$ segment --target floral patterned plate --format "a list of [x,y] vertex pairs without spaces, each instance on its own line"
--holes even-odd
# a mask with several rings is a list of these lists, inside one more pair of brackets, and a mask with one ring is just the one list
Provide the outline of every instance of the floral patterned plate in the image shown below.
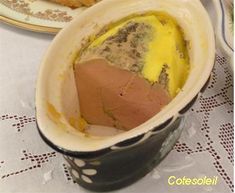
[[234,69],[233,54],[234,56],[234,43],[233,45],[234,39],[234,1],[232,0],[201,0],[203,4],[208,11],[210,15],[212,22],[213,23],[216,36],[217,44],[217,49],[225,56],[228,63],[229,63],[232,70]]
[[12,24],[18,27],[26,29],[33,31],[49,33],[56,33],[68,23],[77,15],[79,15],[86,7],[74,9],[52,3],[46,0],[0,0],[0,20],[7,23]]

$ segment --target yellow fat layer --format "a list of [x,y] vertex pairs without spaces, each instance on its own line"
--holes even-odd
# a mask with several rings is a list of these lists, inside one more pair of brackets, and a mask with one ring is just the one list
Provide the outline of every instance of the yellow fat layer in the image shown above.
[[90,48],[91,48],[101,45],[105,40],[111,36],[112,36],[118,33],[119,29],[120,29],[124,26],[129,22],[131,21],[141,23],[147,23],[151,24],[151,17],[154,17],[152,16],[147,15],[145,16],[137,16],[133,18],[127,19],[121,22],[117,22],[119,23],[115,25],[116,24],[109,26],[109,27],[108,31],[99,37],[94,40],[89,47]]
[[164,66],[164,65],[168,65],[167,71],[169,84],[168,82],[168,88],[169,92],[172,97],[176,96],[179,91],[183,86],[187,77],[189,69],[189,60],[187,50],[183,36],[183,34],[178,26],[174,20],[167,15],[163,14],[159,14],[158,16],[153,16],[151,19],[151,24],[154,30],[153,39],[148,46],[148,51],[145,56],[145,64],[142,72],[143,76],[151,82],[157,82]]
[[167,71],[169,84],[167,85],[169,93],[172,97],[176,96],[184,84],[188,75],[189,69],[189,59],[187,49],[185,43],[184,37],[182,32],[173,18],[166,14],[162,13],[153,13],[145,15],[134,16],[116,24],[110,26],[108,31],[93,41],[88,48],[96,47],[103,43],[107,38],[114,35],[126,24],[131,21],[141,23],[145,23],[151,25],[153,29],[152,36],[154,38],[147,42],[148,44],[148,50],[144,57],[145,64],[141,73],[146,79],[153,83],[159,81],[159,77],[165,64],[168,66]]

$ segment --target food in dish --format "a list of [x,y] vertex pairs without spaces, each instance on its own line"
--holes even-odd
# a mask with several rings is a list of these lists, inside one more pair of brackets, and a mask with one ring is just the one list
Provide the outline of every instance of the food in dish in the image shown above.
[[184,39],[184,35],[181,29],[172,17],[164,13],[148,13],[144,14],[131,16],[108,26],[104,29],[97,36],[91,37],[89,43],[81,50],[77,59],[74,65],[74,70],[80,105],[81,116],[90,124],[107,126],[125,130],[129,130],[138,126],[152,117],[162,110],[177,94],[182,88],[187,78],[190,67],[186,41]]
[[94,4],[99,1],[101,0],[50,0],[50,1],[66,6],[73,8],[76,8],[84,6],[90,6]]

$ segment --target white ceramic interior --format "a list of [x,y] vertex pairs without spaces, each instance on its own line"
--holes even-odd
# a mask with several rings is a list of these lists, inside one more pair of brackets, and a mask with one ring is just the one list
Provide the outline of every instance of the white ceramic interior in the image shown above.
[[[108,147],[125,140],[139,135],[145,133],[156,126],[159,125],[178,113],[184,107],[195,97],[206,82],[213,68],[215,51],[215,45],[213,29],[206,11],[198,0],[115,0],[104,0],[84,12],[75,19],[64,29],[58,34],[49,48],[42,62],[37,82],[36,99],[37,122],[40,130],[45,137],[54,144],[62,148],[72,151],[86,152],[99,150]],[[82,46],[86,38],[97,33],[105,26],[126,16],[136,13],[143,13],[150,11],[163,11],[174,17],[182,28],[185,34],[185,38],[190,42],[189,50],[190,54],[191,69],[189,77],[181,92],[177,95],[171,103],[165,107],[162,111],[145,123],[127,132],[124,132],[113,136],[105,137],[88,136],[73,127],[69,124],[68,117],[73,116],[78,116],[79,102],[78,102],[72,67],[73,61],[78,51]],[[50,117],[48,110],[48,103],[54,106],[56,112],[53,118]]]

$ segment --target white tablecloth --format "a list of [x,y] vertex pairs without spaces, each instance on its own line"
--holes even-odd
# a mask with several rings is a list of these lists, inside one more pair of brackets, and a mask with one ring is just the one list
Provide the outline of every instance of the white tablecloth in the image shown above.
[[[39,136],[35,123],[35,108],[34,104],[35,86],[38,68],[42,57],[54,36],[30,32],[8,26],[4,24],[0,24],[0,191],[5,193],[14,192],[31,193],[35,192],[80,193],[89,192],[74,183],[67,169],[67,165],[60,154],[56,152],[46,145]],[[228,193],[233,191],[233,85],[231,72],[225,60],[221,55],[217,55],[217,60],[209,87],[187,116],[187,123],[184,131],[179,141],[166,159],[149,174],[138,182],[128,187],[116,192],[143,193],[161,193],[168,192],[181,193],[198,192]],[[189,177],[218,176],[218,184],[214,186],[169,186],[167,182],[170,175],[171,176],[181,177],[185,176]]]

